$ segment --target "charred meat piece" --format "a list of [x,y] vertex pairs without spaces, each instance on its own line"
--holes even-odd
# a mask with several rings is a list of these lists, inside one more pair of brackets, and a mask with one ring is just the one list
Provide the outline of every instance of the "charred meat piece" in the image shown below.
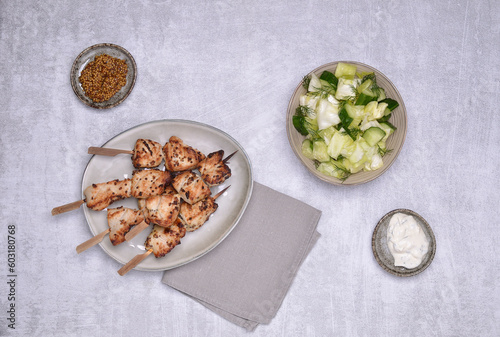
[[108,225],[110,229],[109,237],[112,244],[117,245],[125,241],[125,234],[129,232],[132,226],[136,225],[140,223],[145,220],[144,216],[142,211],[123,207],[120,207],[112,209],[108,209],[107,215]]
[[184,201],[190,204],[193,204],[210,196],[211,192],[209,186],[205,183],[201,177],[191,171],[185,171],[174,178],[172,185],[179,194]]
[[151,168],[156,167],[160,165],[163,159],[163,155],[162,146],[160,143],[150,140],[146,139],[138,139],[135,144],[133,153],[132,158],[132,163],[135,168]]
[[185,236],[186,230],[183,225],[178,218],[175,223],[171,226],[167,227],[162,227],[155,224],[152,230],[145,242],[145,250],[152,250],[154,255],[158,258],[164,256],[168,253],[179,244],[181,239]]
[[231,176],[231,171],[230,169],[223,160],[224,152],[223,150],[219,150],[219,151],[211,153],[203,160],[199,163],[198,168],[202,178],[209,186],[213,186],[218,185],[222,183]]
[[132,183],[131,179],[119,180],[108,181],[110,182],[93,184],[88,187],[84,190],[84,194],[87,207],[91,209],[96,211],[100,211],[104,209],[114,202],[123,199],[131,197],[131,189]]
[[180,208],[179,216],[185,226],[187,231],[190,232],[194,231],[201,227],[217,209],[218,205],[215,203],[215,199],[211,197],[208,197],[192,205],[187,203],[183,203]]
[[133,197],[140,199],[163,194],[167,185],[171,184],[172,178],[170,172],[166,171],[162,171],[157,169],[150,170],[137,170],[133,172],[131,193]]
[[[146,220],[148,216],[147,212],[146,205],[147,198],[143,199],[137,199],[138,207],[139,209],[143,211],[146,218]],[[177,194],[177,191],[170,185],[165,188],[165,193],[164,191],[163,195],[172,194]]]
[[164,227],[167,227],[173,224],[177,218],[180,210],[181,199],[179,194],[175,193],[176,194],[162,194],[164,195],[150,197],[146,199],[145,207],[148,221],[151,223]]
[[163,148],[164,155],[165,159],[165,166],[167,170],[176,172],[188,170],[196,168],[200,161],[202,161],[205,157],[200,151],[193,148],[183,143],[181,139],[175,136],[172,136]]

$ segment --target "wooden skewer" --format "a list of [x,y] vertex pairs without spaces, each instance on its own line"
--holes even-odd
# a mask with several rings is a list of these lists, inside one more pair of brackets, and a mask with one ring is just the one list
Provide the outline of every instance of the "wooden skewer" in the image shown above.
[[141,223],[133,227],[125,236],[125,240],[128,241],[132,240],[134,237],[149,226],[149,224],[144,221],[141,222]]
[[85,199],[77,201],[68,204],[53,208],[51,212],[52,216],[56,215],[74,210],[78,209],[84,202],[85,204]]
[[109,228],[104,231],[96,235],[92,238],[77,246],[76,249],[77,253],[79,254],[84,251],[92,247],[102,241],[105,236],[110,232]]
[[150,248],[149,250],[142,254],[137,255],[121,268],[118,270],[118,274],[121,276],[125,275],[127,273],[141,262],[154,251]]
[[213,198],[215,200],[225,192],[230,186],[230,185],[228,186],[216,194]]
[[114,149],[110,148],[94,147],[89,147],[88,150],[88,154],[100,155],[109,156],[115,156],[119,154],[128,154],[133,155],[135,151],[128,150]]
[[237,149],[236,151],[229,155],[229,156],[222,160],[223,162],[224,163],[225,163],[233,156],[239,151]]

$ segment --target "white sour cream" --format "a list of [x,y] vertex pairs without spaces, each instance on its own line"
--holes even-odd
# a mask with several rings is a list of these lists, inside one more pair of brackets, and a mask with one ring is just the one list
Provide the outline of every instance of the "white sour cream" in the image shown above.
[[401,213],[395,213],[391,219],[387,231],[387,241],[389,249],[395,260],[394,265],[397,266],[402,266],[409,269],[418,267],[421,263],[423,258],[426,254],[428,252],[429,242],[421,228],[412,216]]

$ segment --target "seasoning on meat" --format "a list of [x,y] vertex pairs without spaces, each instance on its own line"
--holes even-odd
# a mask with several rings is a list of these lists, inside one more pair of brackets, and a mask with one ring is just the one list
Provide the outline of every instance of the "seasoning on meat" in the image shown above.
[[157,169],[153,169],[151,170],[134,170],[132,177],[132,182],[131,195],[136,198],[140,199],[163,194],[167,185],[171,184],[172,178],[170,172],[166,171],[162,171]]
[[155,224],[152,230],[145,242],[145,250],[152,250],[153,254],[158,258],[163,257],[179,244],[181,239],[186,235],[186,229],[183,225],[179,219],[177,219],[174,224],[168,227],[162,227]]
[[132,226],[137,225],[143,221],[144,221],[144,216],[142,211],[128,208],[124,207],[119,207],[112,209],[108,209],[107,214],[108,225],[110,229],[109,237],[112,244],[117,245],[125,241],[125,234],[129,232]]
[[217,210],[218,206],[215,202],[214,198],[208,197],[192,205],[186,203],[182,203],[180,210],[179,216],[185,226],[187,231],[190,232],[194,231],[201,227],[216,210]]
[[185,171],[175,177],[172,183],[172,185],[179,194],[184,201],[190,204],[193,204],[211,195],[210,187],[203,181],[200,176],[191,171]]
[[163,159],[163,153],[161,144],[155,141],[147,139],[138,139],[135,144],[132,159],[133,166],[136,168],[151,168],[156,167],[160,165]]
[[179,194],[175,193],[170,193],[157,196],[150,197],[146,199],[145,206],[148,221],[153,224],[155,224],[163,227],[167,227],[173,224],[177,218],[179,213],[181,201]]
[[231,176],[231,170],[223,160],[224,152],[223,150],[219,150],[219,151],[211,153],[203,160],[199,163],[198,168],[202,178],[206,183],[210,186],[218,185],[222,183]]
[[100,211],[104,209],[114,202],[123,199],[131,197],[131,189],[132,183],[131,179],[120,180],[116,179],[108,182],[102,183],[93,184],[88,187],[84,190],[85,199],[87,207],[91,209],[96,211]]
[[200,161],[204,159],[205,157],[200,151],[189,146],[183,143],[181,139],[175,136],[172,136],[163,148],[165,159],[165,166],[167,170],[176,172],[188,170],[196,168]]

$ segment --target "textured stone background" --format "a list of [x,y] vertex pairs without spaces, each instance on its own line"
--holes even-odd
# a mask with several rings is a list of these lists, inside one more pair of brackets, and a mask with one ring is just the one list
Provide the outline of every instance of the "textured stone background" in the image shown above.
[[[121,266],[97,247],[77,256],[74,247],[91,236],[81,210],[56,217],[50,215],[51,208],[80,198],[80,181],[89,156],[86,147],[101,144],[126,129],[148,121],[173,118],[187,119],[209,124],[229,133],[249,152],[255,180],[324,211],[317,230],[323,235],[304,263],[273,323],[256,328],[254,336],[421,336],[500,336],[499,254],[500,120],[500,3],[495,1],[282,1],[90,1],[0,1],[0,6],[0,177],[1,195],[0,279],[0,336],[33,336],[237,336],[249,334],[185,296],[161,284],[161,273],[133,272],[122,278],[115,272]],[[302,76],[322,64],[339,60],[354,60],[374,66],[390,78],[403,96],[408,112],[408,136],[398,160],[384,175],[369,184],[353,187],[335,187],[318,180],[299,163],[288,144],[285,127],[286,108],[291,95]],[[125,103],[105,112],[84,106],[73,93],[68,78],[73,60],[83,49],[100,42],[116,43],[130,51],[139,66],[135,88]],[[431,266],[422,274],[408,279],[395,278],[378,266],[371,252],[371,236],[376,223],[386,212],[396,208],[409,208],[426,217],[437,237],[437,253]],[[6,225],[17,225],[17,330],[7,329]]]

